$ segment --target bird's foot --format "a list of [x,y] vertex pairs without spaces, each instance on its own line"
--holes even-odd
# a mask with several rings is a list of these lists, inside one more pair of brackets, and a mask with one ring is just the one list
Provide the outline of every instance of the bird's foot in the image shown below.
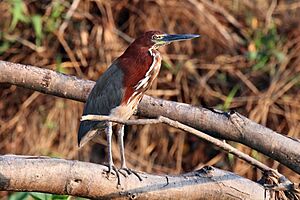
[[141,181],[143,181],[142,177],[135,171],[126,167],[123,167],[119,169],[119,172],[125,177],[129,177],[127,176],[133,174]]
[[107,179],[110,180],[111,176],[112,175],[117,177],[117,183],[119,187],[121,184],[120,178],[119,171],[114,165],[105,165],[109,168],[107,169],[109,170],[105,171],[107,176]]

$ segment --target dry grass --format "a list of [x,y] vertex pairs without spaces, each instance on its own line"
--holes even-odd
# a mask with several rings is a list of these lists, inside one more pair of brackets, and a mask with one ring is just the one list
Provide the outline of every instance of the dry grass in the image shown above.
[[[0,59],[20,63],[35,65],[93,80],[100,76],[115,58],[119,56],[133,38],[150,29],[158,29],[170,33],[201,33],[203,38],[197,40],[173,44],[161,50],[164,61],[159,77],[148,94],[161,98],[198,105],[237,110],[251,119],[285,135],[300,139],[300,26],[299,22],[300,12],[300,3],[289,1],[265,1],[261,0],[251,1],[190,0],[184,1],[131,1],[127,0],[115,1],[72,1],[58,0],[53,1],[19,0],[0,1],[1,18],[0,23]],[[0,85],[0,149],[2,154],[10,153],[17,154],[46,155],[71,159],[77,159],[77,132],[83,104],[38,93],[8,85]],[[129,167],[149,172],[175,174],[193,170],[207,164],[226,169],[255,180],[260,177],[260,172],[243,162],[184,132],[162,125],[148,126],[128,127],[126,138],[126,154]],[[278,163],[247,147],[233,143],[236,147],[283,173],[292,180],[299,182],[300,176]],[[102,162],[105,158],[105,137],[101,146],[86,147],[82,153],[85,160],[91,152],[93,162]],[[120,161],[116,143],[112,152],[118,164]]]

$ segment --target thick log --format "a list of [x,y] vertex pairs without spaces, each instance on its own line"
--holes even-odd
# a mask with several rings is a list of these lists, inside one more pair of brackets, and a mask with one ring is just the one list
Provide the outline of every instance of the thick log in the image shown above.
[[[215,112],[205,108],[197,107],[182,103],[153,98],[145,95],[138,108],[138,115],[146,117],[153,117],[164,116],[188,125],[205,132],[216,137],[234,141],[241,143],[258,151],[280,162],[299,174],[300,174],[300,141],[287,137],[252,121],[237,113],[229,113]],[[91,81],[79,79],[74,76],[69,76],[50,70],[27,65],[18,64],[2,61],[0,61],[0,83],[13,84],[22,87],[65,98],[81,101],[85,101],[91,89],[95,83]]]
[[126,178],[121,175],[121,186],[117,186],[117,179],[112,175],[108,180],[106,172],[108,167],[91,163],[43,157],[19,156],[10,155],[8,156],[0,156],[0,190],[13,191],[34,191],[85,197],[87,198],[108,199],[147,199],[151,200],[156,199],[201,199],[205,200],[222,199],[235,199],[256,200],[265,199],[265,195],[269,193],[259,184],[230,172],[228,172],[208,166],[194,172],[175,176],[163,175],[155,175],[140,173],[138,174],[143,177],[143,181],[139,181],[135,175],[130,175]]

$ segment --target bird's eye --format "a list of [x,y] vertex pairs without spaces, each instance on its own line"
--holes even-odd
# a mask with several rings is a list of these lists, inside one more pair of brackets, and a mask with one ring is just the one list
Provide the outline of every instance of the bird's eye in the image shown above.
[[162,38],[162,36],[158,35],[153,35],[152,38],[153,40],[157,40]]

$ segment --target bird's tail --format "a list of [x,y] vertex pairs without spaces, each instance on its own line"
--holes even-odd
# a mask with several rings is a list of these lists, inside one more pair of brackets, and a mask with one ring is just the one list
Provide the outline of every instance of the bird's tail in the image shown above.
[[88,142],[96,136],[98,131],[97,130],[99,129],[95,129],[95,128],[99,122],[93,121],[81,121],[78,133],[78,144],[79,148],[81,148]]

